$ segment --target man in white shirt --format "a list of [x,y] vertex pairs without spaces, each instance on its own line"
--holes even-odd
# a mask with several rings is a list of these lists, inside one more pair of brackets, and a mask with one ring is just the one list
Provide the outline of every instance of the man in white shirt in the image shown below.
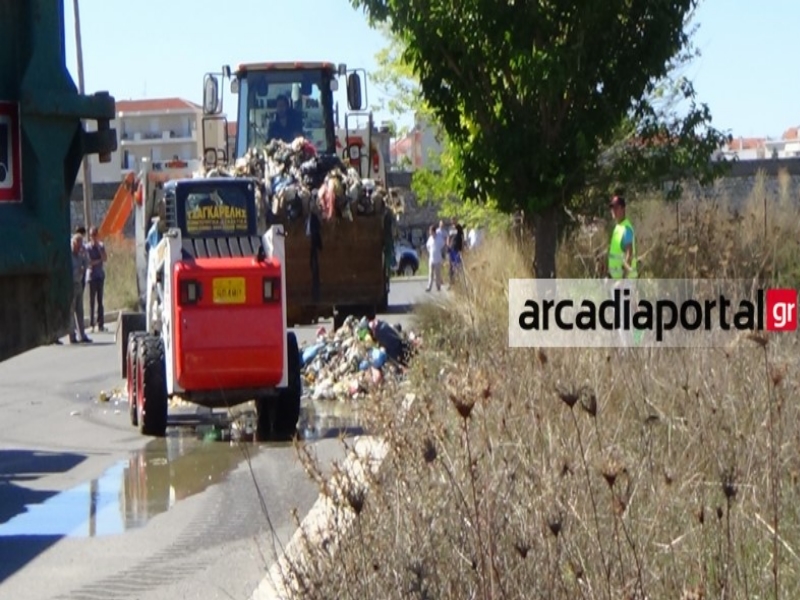
[[447,246],[447,241],[449,236],[443,220],[440,220],[438,227],[435,231],[435,235],[439,244],[440,244],[442,261],[444,259]]
[[482,240],[482,230],[478,227],[473,227],[469,230],[468,237],[468,245],[469,249],[473,249],[479,246]]
[[[442,267],[444,260],[443,255],[446,247],[444,239],[438,235],[438,231],[432,225],[429,229],[429,235],[426,244],[426,249],[428,254],[429,272],[428,279],[427,292],[431,291],[435,280],[437,291],[441,291],[442,279]],[[443,229],[441,225],[439,229]]]

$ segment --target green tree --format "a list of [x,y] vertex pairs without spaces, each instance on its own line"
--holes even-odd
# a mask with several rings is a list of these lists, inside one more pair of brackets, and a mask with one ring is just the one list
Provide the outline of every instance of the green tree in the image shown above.
[[[462,187],[463,174],[452,151],[452,146],[445,131],[439,128],[441,151],[430,151],[429,161],[431,166],[415,170],[412,180],[412,188],[421,203],[435,203],[443,217],[458,216],[461,221],[468,224],[482,224],[491,230],[505,226],[507,221],[492,198],[473,199],[460,196],[458,192]],[[422,94],[419,82],[410,64],[404,61],[405,47],[401,38],[385,23],[378,22],[376,27],[387,38],[387,45],[375,55],[377,67],[370,75],[371,84],[379,88],[387,99],[372,107],[373,110],[385,110],[395,118],[406,118],[410,115],[421,115],[435,127],[439,125],[432,109]],[[409,127],[396,128],[396,135],[401,137],[409,133]],[[411,166],[407,158],[399,160],[400,166]]]
[[[707,107],[693,107],[686,116],[665,122],[651,99],[688,42],[687,22],[698,0],[509,0],[463,0],[455,4],[441,0],[350,0],[353,7],[364,9],[372,23],[383,23],[403,45],[402,59],[418,80],[422,97],[447,134],[449,159],[462,175],[451,179],[456,195],[477,200],[493,199],[501,210],[509,213],[520,209],[532,215],[536,236],[534,271],[539,278],[554,277],[558,232],[568,206],[591,186],[604,181],[626,179],[635,183],[652,179],[657,170],[680,174],[707,163],[710,151],[723,136],[708,126],[710,115]],[[691,86],[682,88],[691,99]]]

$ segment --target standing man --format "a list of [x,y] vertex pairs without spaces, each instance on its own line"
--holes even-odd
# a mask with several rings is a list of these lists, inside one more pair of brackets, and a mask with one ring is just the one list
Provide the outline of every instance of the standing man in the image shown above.
[[[630,290],[631,296],[631,301],[635,303],[635,281],[638,277],[636,249],[634,227],[626,215],[626,200],[620,193],[612,197],[610,208],[615,224],[611,237],[608,256],[608,276],[614,281],[613,290]],[[619,331],[623,346],[627,346],[631,342],[629,335],[623,331]],[[641,340],[641,331],[635,331],[633,341],[638,344]]]
[[446,253],[448,242],[449,237],[443,220],[440,220],[438,227],[435,231],[435,235],[439,244],[441,248],[441,255],[443,261],[446,257]]
[[449,271],[450,287],[454,286],[456,273],[462,268],[462,256],[464,245],[464,231],[457,218],[452,218],[452,226],[455,230],[449,241],[449,261],[450,267]]
[[71,344],[84,343],[89,343],[93,341],[85,334],[83,296],[87,270],[89,266],[89,261],[84,246],[83,236],[77,233],[72,236],[71,243],[71,248],[73,291],[71,306],[71,316],[73,320],[73,326],[70,331],[69,338]]
[[93,331],[106,332],[104,325],[104,283],[105,277],[104,264],[107,260],[107,254],[103,242],[99,240],[99,234],[97,226],[92,226],[89,231],[90,240],[86,247],[89,260],[89,269],[87,274],[90,296],[90,325]]
[[610,203],[611,212],[616,223],[612,235],[609,249],[608,266],[609,277],[615,280],[629,280],[638,278],[636,253],[635,248],[635,235],[633,227],[626,215],[626,202],[623,196],[615,194]]
[[441,291],[442,277],[442,265],[443,261],[442,254],[445,247],[441,237],[437,235],[437,231],[432,224],[429,229],[429,236],[426,243],[426,249],[428,254],[429,266],[428,283],[426,288],[426,292],[430,292],[435,282],[438,291]]

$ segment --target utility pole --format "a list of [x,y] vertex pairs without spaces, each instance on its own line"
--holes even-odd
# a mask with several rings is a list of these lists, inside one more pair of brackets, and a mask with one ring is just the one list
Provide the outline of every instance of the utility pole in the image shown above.
[[[83,160],[83,195],[84,223],[87,230],[92,226],[92,215],[91,211],[92,197],[92,191],[91,164],[89,155],[84,155]],[[77,53],[77,62],[79,86],[79,94],[84,95],[85,91],[82,48],[80,18],[79,13],[79,0],[73,0],[73,5],[75,32],[75,37]]]

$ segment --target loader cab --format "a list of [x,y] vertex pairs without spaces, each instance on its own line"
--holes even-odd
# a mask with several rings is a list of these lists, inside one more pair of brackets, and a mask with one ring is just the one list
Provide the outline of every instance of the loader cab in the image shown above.
[[280,138],[290,143],[298,134],[311,141],[320,153],[335,153],[335,131],[333,93],[338,87],[336,66],[329,63],[261,63],[240,66],[231,82],[238,96],[235,156],[242,157],[249,148],[266,146],[272,139]]
[[[372,114],[367,110],[366,73],[363,69],[348,70],[346,65],[327,62],[271,62],[242,64],[234,73],[228,65],[224,66],[221,73],[207,73],[204,80],[203,99],[203,134],[204,164],[209,167],[232,163],[236,158],[242,158],[251,148],[262,148],[272,140],[279,139],[290,142],[301,136],[310,141],[319,154],[339,154],[357,164],[363,150],[371,147],[370,141],[350,140],[348,118],[368,117],[367,138],[372,130]],[[228,122],[223,110],[223,94],[220,81],[230,79],[231,92],[238,96],[236,112],[236,132],[232,149],[228,141]],[[339,126],[339,105],[334,100],[334,94],[339,88],[339,77],[345,77],[348,112],[344,116],[345,144],[336,139]],[[277,120],[288,112],[289,117]]]
[[167,182],[164,186],[164,195],[169,226],[179,228],[183,239],[206,239],[257,235],[255,198],[256,182],[251,178],[212,177],[175,180]]

